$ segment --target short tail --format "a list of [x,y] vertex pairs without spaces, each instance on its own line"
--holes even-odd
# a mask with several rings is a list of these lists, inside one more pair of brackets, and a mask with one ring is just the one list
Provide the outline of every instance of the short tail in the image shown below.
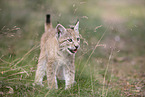
[[52,28],[51,19],[51,18],[50,14],[47,14],[46,17],[45,30],[46,31],[48,31],[48,29]]

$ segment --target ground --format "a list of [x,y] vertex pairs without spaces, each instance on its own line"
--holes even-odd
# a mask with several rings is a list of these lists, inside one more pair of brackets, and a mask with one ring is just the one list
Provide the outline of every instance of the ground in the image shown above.
[[[71,97],[75,96],[86,97],[100,97],[98,96],[107,97],[145,97],[145,45],[144,33],[145,29],[144,24],[145,26],[145,0],[123,0],[119,1],[115,0],[84,0],[80,1],[76,0],[73,1],[69,0],[57,1],[59,0],[49,0],[43,1],[35,0],[35,2],[32,0],[13,0],[9,1],[5,0],[6,1],[0,1],[0,57],[0,96],[10,97],[14,96],[15,97],[19,96],[30,97],[34,96],[39,97],[55,97],[53,96],[62,97]],[[81,47],[76,55],[76,60],[75,64],[76,68],[76,84],[71,89],[67,90],[64,89],[64,81],[58,81],[59,86],[59,90],[48,90],[47,85],[46,76],[43,82],[45,86],[44,87],[34,86],[33,85],[40,49],[39,45],[41,36],[44,30],[45,14],[49,12],[52,16],[52,21],[54,28],[58,22],[67,27],[75,23],[80,18],[80,33],[82,36],[81,43]]]

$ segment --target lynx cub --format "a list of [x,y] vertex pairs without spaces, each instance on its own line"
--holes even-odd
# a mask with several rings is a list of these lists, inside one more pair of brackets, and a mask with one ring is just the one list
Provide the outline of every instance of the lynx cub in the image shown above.
[[45,32],[42,36],[41,41],[41,50],[38,62],[37,69],[35,77],[35,83],[38,85],[44,86],[43,85],[42,83],[45,72],[47,76],[48,88],[50,89],[54,88],[57,89],[58,87],[57,82],[57,78],[61,80],[65,80],[65,89],[67,89],[71,87],[75,82],[75,67],[74,63],[75,59],[75,54],[77,51],[79,47],[80,40],[79,33],[79,20],[73,28],[66,28],[60,24],[57,25],[56,28],[53,28],[51,23],[50,20],[50,14],[46,15]]

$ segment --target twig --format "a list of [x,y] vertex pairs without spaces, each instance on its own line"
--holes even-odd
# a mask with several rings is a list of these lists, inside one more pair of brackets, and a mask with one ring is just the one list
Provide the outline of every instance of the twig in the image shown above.
[[1,61],[7,64],[10,64],[10,62],[8,62],[0,58]]
[[20,67],[27,75],[28,76],[29,76],[28,72],[22,68]]
[[17,72],[19,73],[15,73],[11,75],[8,75],[7,77],[19,74],[27,73],[25,72]]
[[[9,69],[9,70],[3,71],[1,73],[5,73],[10,71],[13,71],[18,69],[22,69],[22,67],[19,67],[14,69]],[[23,66],[23,68],[29,65],[25,65],[25,66]],[[23,70],[25,70],[23,69]]]
[[11,79],[3,80],[5,81],[16,80],[21,78],[13,78]]

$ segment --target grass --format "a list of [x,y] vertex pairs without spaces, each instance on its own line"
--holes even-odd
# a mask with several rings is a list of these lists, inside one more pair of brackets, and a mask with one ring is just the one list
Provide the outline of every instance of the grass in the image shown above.
[[[107,97],[114,96],[119,96],[121,92],[116,86],[114,91],[114,88],[109,88],[108,84],[107,86],[106,83],[106,76],[108,76],[107,72],[108,68],[109,62],[108,63],[107,67],[105,70],[105,75],[103,71],[104,76],[103,83],[98,81],[94,76],[96,72],[92,70],[89,62],[92,55],[99,44],[99,40],[96,46],[92,51],[92,52],[85,63],[82,62],[82,60],[78,63],[81,63],[77,66],[76,71],[76,80],[77,84],[69,90],[64,90],[64,81],[59,81],[59,89],[57,90],[48,90],[46,87],[47,87],[46,78],[44,79],[44,83],[45,87],[40,87],[38,86],[35,87],[31,84],[34,82],[34,78],[36,69],[37,59],[34,58],[37,56],[33,55],[37,52],[34,52],[39,50],[37,50],[39,46],[35,46],[31,49],[21,58],[16,59],[18,58],[11,56],[13,57],[9,58],[9,62],[8,62],[4,60],[6,58],[1,59],[2,62],[3,60],[1,67],[1,77],[2,81],[1,82],[1,92],[3,96],[46,96],[50,97],[51,96],[59,96],[57,97],[66,96],[79,96],[83,97],[94,96],[109,96]],[[110,58],[108,61],[110,61],[112,59]],[[89,69],[87,69],[88,67],[89,65]],[[9,65],[4,65],[7,64]]]
[[[89,65],[91,64],[90,61],[91,57],[96,49],[99,45],[99,43],[101,40],[103,36],[102,36],[100,40],[91,52],[91,53],[86,61],[80,59],[76,64],[79,63],[76,67],[76,80],[77,84],[75,86],[68,90],[64,90],[64,81],[59,81],[59,89],[57,90],[50,90],[46,89],[47,85],[46,81],[46,77],[44,80],[45,87],[41,87],[37,86],[35,87],[31,84],[34,82],[34,78],[36,67],[38,56],[39,55],[35,55],[35,53],[38,53],[38,49],[39,45],[33,47],[21,58],[17,58],[14,56],[8,57],[10,56],[4,57],[6,58],[1,58],[2,63],[1,68],[2,81],[1,82],[1,92],[3,96],[39,96],[37,97],[45,96],[49,96],[47,97],[53,96],[51,97],[56,96],[60,97],[63,96],[82,96],[80,97],[96,96],[94,97],[103,96],[110,97],[115,96],[113,97],[123,96],[123,94],[120,89],[116,86],[109,86],[112,79],[111,75],[112,74],[108,73],[108,67],[109,67],[113,51],[114,50],[112,50],[107,63],[107,68],[106,66],[103,70],[99,70],[96,72],[96,70]],[[101,76],[96,78],[96,74]],[[5,59],[9,59],[7,61],[3,60]],[[37,56],[37,59],[34,58],[36,58]],[[89,66],[89,70],[88,68]]]
[[[21,1],[18,0],[14,1],[0,1],[0,59],[0,96],[9,97],[17,97],[21,96],[28,97],[93,97],[124,97],[128,96],[131,97],[144,96],[145,87],[144,82],[145,78],[144,74],[145,64],[144,58],[145,53],[144,48],[145,36],[144,32],[145,30],[144,26],[145,24],[144,20],[145,15],[144,10],[144,0],[134,1],[127,0],[117,1],[113,0],[105,1],[94,1],[92,0],[88,1],[86,0],[78,2],[78,0],[70,1],[65,1],[59,2],[59,4],[57,0],[50,1],[52,0],[43,1],[35,0],[35,3],[31,0]],[[43,82],[45,87],[33,86],[34,78],[37,64],[40,50],[39,49],[39,45],[41,36],[44,30],[45,13],[51,13],[53,26],[55,27],[58,21],[66,27],[70,24],[74,24],[79,17],[80,21],[80,32],[84,39],[81,40],[81,47],[77,54],[75,63],[76,67],[76,83],[71,89],[67,90],[64,89],[64,81],[58,81],[59,86],[59,90],[48,90],[47,87],[46,76]],[[15,2],[18,1],[19,3]]]
[[[82,72],[81,70],[77,71],[76,75],[76,79],[77,83],[75,86],[68,90],[64,90],[64,81],[59,81],[59,89],[57,90],[53,90],[51,91],[46,89],[47,85],[46,80],[44,81],[45,87],[38,87],[40,86],[35,87],[32,85],[34,77],[34,70],[28,68],[32,67],[28,65],[24,66],[25,67],[20,66],[20,68],[15,68],[15,70],[10,70],[7,72],[3,72],[2,76],[7,76],[6,78],[2,78],[1,85],[1,91],[4,93],[3,96],[38,96],[38,97],[43,96],[49,96],[47,97],[53,96],[51,97],[56,96],[60,97],[65,96],[79,96],[83,97],[94,96],[100,96],[102,95],[101,91],[102,92],[101,88],[103,87],[102,83],[100,83],[93,77],[94,73],[89,70],[90,74],[86,74],[84,71],[81,75],[82,76],[78,75],[81,74],[78,72]],[[109,94],[108,95],[118,96],[120,95],[118,92],[119,90],[113,90],[114,92],[113,94],[110,88],[109,91],[107,90],[102,91],[104,92],[108,91],[109,92],[105,95]],[[8,86],[11,87],[14,92],[12,94],[7,92],[11,91],[9,90],[11,89],[7,88]],[[85,70],[85,71],[89,72],[86,70]],[[35,63],[34,65],[36,65]],[[114,91],[118,91],[116,92]]]

